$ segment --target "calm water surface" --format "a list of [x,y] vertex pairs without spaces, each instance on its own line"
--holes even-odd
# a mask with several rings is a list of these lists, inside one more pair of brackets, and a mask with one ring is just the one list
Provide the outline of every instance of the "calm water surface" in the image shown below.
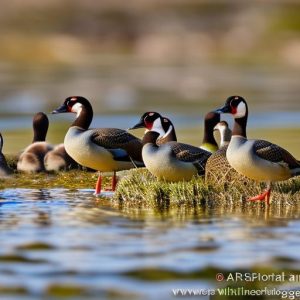
[[205,271],[213,267],[217,271],[244,269],[262,265],[280,270],[286,268],[300,269],[300,212],[292,208],[273,213],[262,212],[243,215],[211,210],[195,212],[189,215],[160,214],[147,211],[123,211],[111,205],[109,200],[97,200],[90,190],[40,189],[7,189],[0,191],[0,299],[52,299],[60,295],[59,287],[71,293],[71,299],[175,299],[171,289],[188,288],[214,288],[221,285]]
[[[251,114],[251,118],[249,121],[249,128],[286,128],[299,127],[300,111],[282,111],[278,112],[268,112],[268,116],[266,119],[266,112],[259,113],[255,112]],[[96,115],[93,120],[91,127],[116,127],[126,129],[128,128],[140,118],[140,115],[135,115]],[[7,130],[14,130],[22,128],[32,128],[32,116],[5,117],[4,116],[0,118],[0,128]],[[192,115],[176,114],[177,115],[168,114],[171,120],[176,124],[176,128],[187,128],[197,126],[202,126],[204,120],[200,113]],[[61,118],[69,122],[74,121],[74,115],[65,115]],[[222,115],[222,119],[226,120],[230,123],[232,120],[231,116]],[[54,118],[49,114],[49,118]]]

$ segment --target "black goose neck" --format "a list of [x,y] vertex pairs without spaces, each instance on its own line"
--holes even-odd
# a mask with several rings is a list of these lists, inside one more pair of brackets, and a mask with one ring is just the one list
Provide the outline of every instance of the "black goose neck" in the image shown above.
[[91,105],[89,104],[91,103],[86,103],[82,106],[81,110],[77,116],[77,117],[71,126],[76,126],[86,130],[88,129],[92,121],[93,117],[93,110]]
[[204,135],[203,139],[202,144],[208,143],[213,145],[218,146],[218,145],[213,134],[213,129],[209,128],[208,129],[205,125],[204,130]]
[[171,132],[166,136],[168,137],[166,137],[168,142],[171,141],[177,141],[177,138],[176,133],[174,127],[173,127]]
[[44,142],[46,139],[46,137],[49,125],[49,121],[47,117],[44,113],[38,113],[34,116],[33,121],[33,133],[34,133],[32,142]]
[[176,133],[174,127],[173,127],[171,131],[166,135],[162,137],[157,139],[157,144],[162,144],[173,141],[177,141],[177,138]]
[[247,138],[246,128],[247,124],[247,113],[244,117],[240,118],[236,118],[234,124],[232,135],[235,136],[235,135],[242,136],[246,138]]
[[208,143],[214,145],[214,146],[218,146],[213,133],[214,133],[214,128],[220,121],[220,114],[213,112],[209,112],[205,115],[204,126],[204,134],[202,143],[204,144]]
[[148,131],[148,133],[147,131],[143,137],[142,142],[143,146],[150,143],[151,144],[156,147],[159,147],[156,145],[156,141],[159,136],[159,133],[152,131]]
[[223,142],[226,143],[230,142],[231,136],[232,136],[232,132],[228,127],[224,129],[222,137]]
[[163,129],[167,134],[160,138],[159,139],[160,142],[163,143],[169,142],[172,141],[177,141],[177,138],[174,125],[173,124],[170,120],[165,118],[161,118],[161,121]]
[[43,132],[40,130],[35,130],[34,133],[33,142],[44,142],[46,139],[47,130],[45,133],[43,130]]

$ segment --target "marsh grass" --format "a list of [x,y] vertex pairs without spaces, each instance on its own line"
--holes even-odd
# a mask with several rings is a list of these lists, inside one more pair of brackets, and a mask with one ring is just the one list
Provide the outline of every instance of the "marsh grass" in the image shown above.
[[[11,188],[59,188],[75,189],[86,188],[94,188],[96,182],[98,177],[98,173],[94,171],[87,170],[83,168],[74,169],[66,171],[54,172],[49,172],[31,173],[29,174],[16,171],[17,163],[17,155],[6,155],[6,158],[8,165],[14,172],[12,175],[4,178],[0,178],[0,189]],[[104,186],[108,185],[110,179],[104,175],[103,180]]]
[[[39,189],[44,188],[64,188],[71,189],[90,188],[94,188],[98,175],[97,173],[93,172],[88,172],[84,170],[72,170],[70,171],[63,171],[56,173],[47,173],[43,172],[34,174],[16,173],[9,177],[0,179],[0,189],[11,188],[35,188]],[[105,184],[109,181],[105,176]]]
[[[119,208],[124,211],[128,210],[132,217],[135,213],[139,214],[138,210],[148,209],[155,213],[180,215],[183,217],[195,214],[209,214],[211,209],[218,209],[220,213],[243,213],[251,206],[251,213],[256,214],[261,214],[266,207],[264,203],[256,202],[247,202],[247,198],[258,194],[265,188],[264,184],[260,184],[242,177],[230,177],[232,181],[212,180],[206,180],[202,177],[194,177],[191,181],[185,182],[170,183],[156,179],[146,168],[140,168],[118,173],[119,179],[116,192],[111,200],[109,201],[111,205]],[[9,177],[0,179],[0,189],[11,188],[38,188],[93,189],[98,177],[98,173],[84,169],[74,169],[74,170],[55,172],[57,173],[47,173],[43,172],[34,174],[28,174],[15,172]],[[300,214],[299,206],[300,194],[300,182],[299,178],[294,178],[289,180],[274,184],[272,194],[272,201],[267,213],[271,211],[279,216],[284,216]],[[16,170],[16,156],[8,154],[7,159],[8,164],[12,169]],[[104,173],[103,184],[105,188],[109,187],[111,178]],[[104,200],[100,199],[101,204]]]
[[[114,201],[121,202],[123,207],[155,208],[159,210],[183,207],[187,209],[201,207],[211,208],[215,207],[233,209],[238,208],[241,212],[244,208],[251,207],[265,207],[265,203],[255,202],[248,202],[247,198],[260,193],[265,188],[264,184],[259,184],[250,180],[235,180],[233,184],[229,182],[205,182],[204,178],[200,177],[194,177],[191,181],[185,182],[171,183],[164,181],[160,181],[153,176],[146,168],[140,169],[131,169],[119,182],[118,187],[114,197]],[[300,197],[300,179],[294,178],[289,180],[275,184],[272,193],[272,206],[279,208],[282,206],[290,206],[297,210]]]

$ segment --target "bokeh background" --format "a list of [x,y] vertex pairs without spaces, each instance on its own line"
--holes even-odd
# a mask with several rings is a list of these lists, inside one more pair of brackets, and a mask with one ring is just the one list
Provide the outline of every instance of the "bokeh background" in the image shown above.
[[[95,113],[92,127],[112,127],[127,128],[136,123],[144,111],[155,110],[171,118],[175,125],[179,141],[200,145],[203,134],[203,117],[206,112],[221,106],[229,95],[239,94],[247,98],[250,108],[248,137],[263,138],[282,145],[300,159],[300,0],[294,0],[33,0],[2,0],[0,7],[0,130],[4,138],[4,154],[18,153],[32,141],[32,115],[39,111],[51,112],[69,95],[82,95],[91,100]],[[186,202],[168,197],[162,202],[163,189],[158,189],[160,197],[152,209],[140,208],[141,201],[113,201],[106,199],[95,200],[90,189],[62,189],[67,181],[73,188],[85,175],[61,174],[63,184],[56,180],[51,189],[45,188],[43,182],[59,177],[42,174],[38,177],[16,175],[9,181],[3,181],[0,193],[0,229],[1,235],[0,264],[0,298],[5,300],[60,299],[175,299],[171,291],[175,288],[203,289],[221,287],[231,283],[218,284],[214,276],[220,272],[251,272],[265,274],[287,272],[300,273],[299,243],[300,221],[299,205],[291,200],[294,191],[283,188],[282,205],[271,204],[269,210],[259,205],[235,207],[231,198],[219,209],[215,208],[213,199],[204,207],[199,199]],[[61,143],[74,115],[49,115],[50,123],[48,142]],[[285,289],[299,289],[299,282],[245,282],[245,288],[261,289],[265,287]],[[184,186],[172,187],[179,197],[191,194]],[[21,182],[25,186],[27,181],[38,188],[13,188]],[[215,299],[233,299],[229,296]],[[300,184],[295,181],[295,190]]]
[[[219,107],[230,94],[241,94],[248,100],[253,117],[250,126],[267,128],[271,125],[278,128],[287,127],[294,129],[299,119],[300,71],[300,2],[295,0],[246,1],[240,0],[129,0],[125,2],[121,0],[69,0],[63,1],[53,0],[2,1],[0,13],[0,130],[7,132],[6,150],[12,153],[17,134],[21,146],[28,144],[30,132],[23,129],[31,127],[31,116],[38,111],[51,112],[69,95],[82,95],[90,99],[97,115],[106,117],[93,124],[100,126],[130,127],[144,111],[155,110],[172,117],[179,130],[184,130],[181,140],[197,143],[201,141],[202,132],[198,132],[197,140],[192,137],[190,127],[201,126],[203,115],[209,110]],[[61,134],[56,139],[57,127],[51,126],[49,135],[55,141],[61,139],[67,127],[61,126]],[[51,124],[58,122],[61,118],[50,116]],[[10,131],[22,127],[18,134]],[[292,134],[291,140],[295,139],[297,131]],[[296,150],[297,146],[288,144]]]

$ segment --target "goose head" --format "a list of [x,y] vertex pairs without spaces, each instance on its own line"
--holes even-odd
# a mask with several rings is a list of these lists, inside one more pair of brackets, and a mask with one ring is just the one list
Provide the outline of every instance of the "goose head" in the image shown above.
[[139,122],[129,129],[131,130],[132,129],[145,128],[148,130],[152,130],[153,126],[157,125],[155,126],[163,129],[161,121],[162,117],[159,113],[155,112],[145,112],[141,117]]
[[205,130],[205,131],[209,131],[213,132],[214,128],[220,121],[220,114],[216,112],[212,111],[213,112],[208,112],[205,116],[204,122]]
[[45,141],[49,125],[49,121],[47,116],[46,114],[42,112],[39,112],[35,114],[33,118],[33,131],[34,133],[33,142],[36,142]]
[[85,98],[81,96],[70,96],[65,99],[63,104],[52,112],[53,114],[64,113],[70,113],[68,112],[76,113],[78,117],[83,108],[91,108],[91,105],[89,101]]
[[214,127],[214,131],[219,131],[221,139],[220,144],[220,148],[224,146],[230,142],[231,137],[232,133],[227,122],[225,121],[221,121]]
[[159,113],[155,112],[146,112],[141,116],[140,120],[137,124],[130,128],[130,130],[133,129],[144,128],[146,129],[146,133],[149,131],[154,131],[158,133],[159,134],[158,139],[159,140],[163,139],[163,142],[173,141],[177,141],[175,130],[173,125],[171,121],[167,118],[160,115]]
[[62,105],[53,111],[52,114],[67,113],[75,113],[77,117],[75,121],[73,122],[72,126],[76,126],[80,127],[84,129],[88,129],[88,128],[91,123],[93,116],[93,110],[91,105],[89,101],[85,98],[81,96],[70,96],[65,99]]
[[232,115],[235,121],[232,134],[234,136],[242,136],[246,138],[247,137],[246,130],[248,114],[248,107],[246,101],[243,97],[239,96],[230,96],[226,101],[224,106],[221,108],[216,110],[215,112],[220,113],[228,113]]
[[244,98],[240,96],[230,96],[226,101],[224,106],[221,108],[216,110],[215,112],[220,113],[228,113],[230,114],[236,119],[247,117],[248,113],[248,107],[246,102]]
[[218,122],[214,128],[214,131],[225,132],[228,128],[229,130],[229,126],[227,122],[225,121],[220,121],[219,124]]

